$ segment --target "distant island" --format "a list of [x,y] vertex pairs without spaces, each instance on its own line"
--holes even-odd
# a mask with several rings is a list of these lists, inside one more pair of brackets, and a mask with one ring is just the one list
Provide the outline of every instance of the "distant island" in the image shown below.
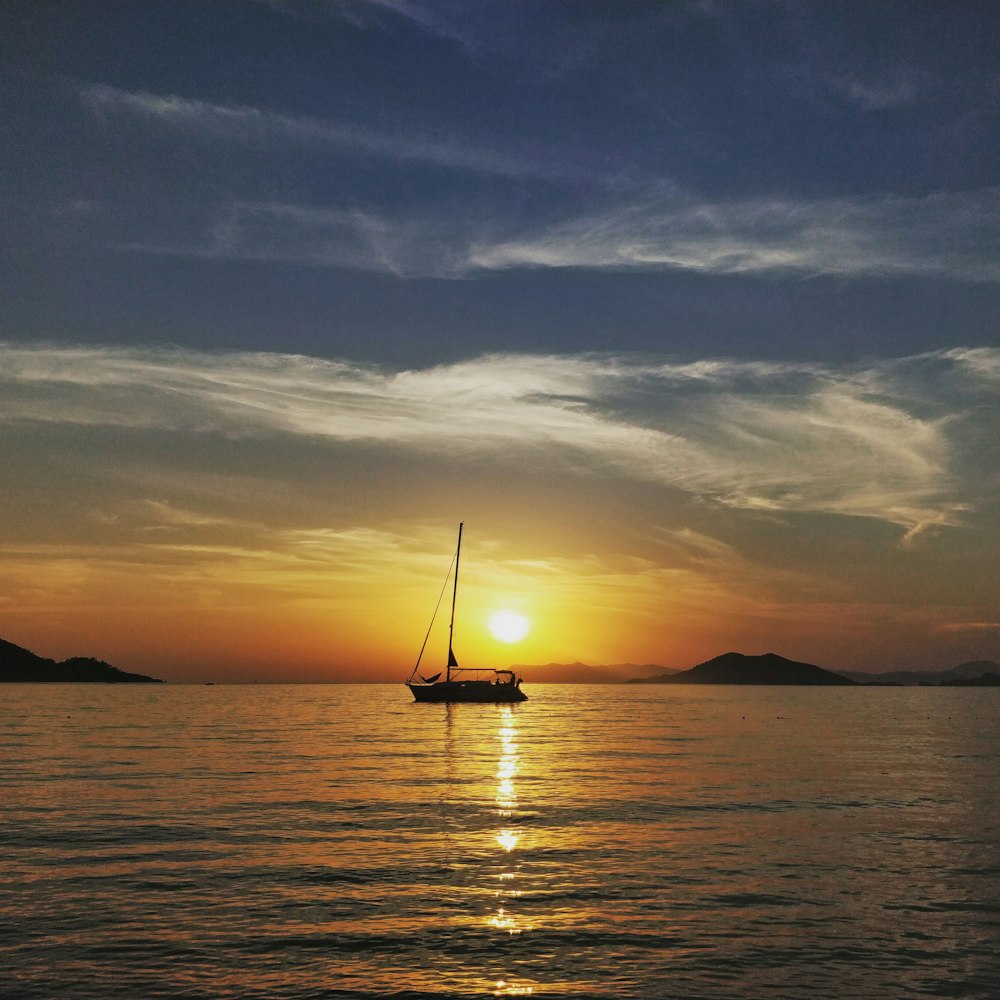
[[1000,663],[987,660],[965,662],[949,669],[933,672],[905,671],[899,670],[873,674],[854,671],[844,671],[845,675],[862,684],[882,686],[1000,686]]
[[683,671],[666,671],[658,675],[632,678],[627,683],[720,684],[762,684],[892,686],[1000,687],[1000,664],[993,661],[971,661],[938,672],[898,671],[871,673],[856,671],[834,672],[814,665],[790,660],[773,653],[754,656],[730,652]]
[[596,665],[581,663],[516,664],[509,668],[530,680],[543,683],[573,683],[590,684],[613,683],[646,684],[748,684],[773,685],[1000,687],[1000,663],[988,660],[971,661],[938,671],[899,670],[880,673],[842,670],[834,671],[809,663],[791,660],[774,653],[753,655],[729,652],[686,670],[681,670],[656,664],[635,664],[627,663]]
[[748,655],[735,652],[728,652],[687,670],[631,679],[628,683],[682,684],[779,685],[825,685],[850,686],[858,683],[847,677],[811,664],[789,660],[777,654]]
[[24,682],[164,683],[159,679],[136,673],[128,673],[98,659],[87,657],[75,657],[59,662],[38,655],[13,643],[0,639],[0,682]]

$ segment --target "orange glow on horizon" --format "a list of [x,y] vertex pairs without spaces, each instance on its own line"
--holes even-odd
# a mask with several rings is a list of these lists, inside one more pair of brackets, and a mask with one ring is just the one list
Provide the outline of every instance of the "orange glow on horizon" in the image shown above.
[[[452,527],[399,527],[394,531],[301,531],[273,537],[266,548],[254,538],[230,538],[227,546],[181,545],[184,535],[215,530],[182,525],[169,546],[159,532],[137,534],[115,545],[6,549],[3,638],[55,659],[84,654],[171,681],[402,681],[413,667],[447,572],[454,539]],[[636,673],[628,664],[685,668],[726,651],[773,652],[834,669],[870,668],[936,657],[943,665],[984,657],[982,643],[988,632],[950,630],[947,617],[915,612],[856,602],[810,604],[803,599],[801,576],[747,583],[720,579],[697,567],[666,570],[646,558],[567,552],[571,539],[517,536],[516,541],[481,538],[469,532],[456,611],[454,649],[462,666],[570,665],[524,672],[526,682],[592,679],[578,664],[623,664],[619,671],[593,678],[625,680]],[[443,668],[447,659],[450,593],[446,590],[421,665],[429,673]],[[486,625],[498,606],[531,620],[531,630],[516,646],[495,638]]]

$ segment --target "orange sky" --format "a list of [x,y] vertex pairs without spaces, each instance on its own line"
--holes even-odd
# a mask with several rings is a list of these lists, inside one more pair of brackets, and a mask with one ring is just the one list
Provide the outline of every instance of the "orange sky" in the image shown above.
[[[1000,354],[987,350],[874,365],[866,371],[749,364],[672,366],[594,357],[490,357],[436,369],[391,372],[296,357],[132,349],[2,348],[3,523],[0,636],[53,658],[87,654],[170,680],[403,680],[412,668],[450,562],[459,520],[467,522],[455,651],[464,665],[657,663],[682,669],[727,650],[773,652],[833,669],[943,668],[973,658],[998,658],[997,529],[995,417]],[[493,639],[485,622],[496,609],[513,609],[531,620],[529,636],[512,646]],[[443,634],[429,646],[427,670],[444,661]]]

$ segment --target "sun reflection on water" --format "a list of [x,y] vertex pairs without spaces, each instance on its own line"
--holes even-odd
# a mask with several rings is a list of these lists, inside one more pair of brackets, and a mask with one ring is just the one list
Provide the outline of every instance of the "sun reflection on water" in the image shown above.
[[[500,723],[498,734],[500,750],[496,771],[495,803],[498,817],[504,822],[495,835],[496,843],[504,853],[510,855],[519,847],[522,832],[511,824],[518,806],[518,801],[515,780],[518,769],[518,745],[514,713],[510,707],[501,707],[500,712]],[[519,934],[528,928],[511,909],[511,904],[521,896],[521,891],[516,887],[517,865],[512,865],[496,875],[499,885],[496,891],[497,908],[488,921],[489,925],[512,936]],[[526,987],[513,987],[506,983],[503,993],[531,991]]]
[[517,846],[521,835],[518,831],[507,829],[502,829],[496,835],[497,844],[506,852],[512,852]]
[[[512,937],[532,929],[515,911],[514,906],[523,893],[517,886],[521,859],[514,853],[519,848],[523,832],[515,826],[518,800],[515,782],[518,771],[518,746],[514,711],[508,707],[501,707],[498,733],[499,753],[496,770],[495,806],[501,824],[495,835],[496,843],[505,855],[503,870],[497,872],[496,908],[486,921],[493,929]],[[499,978],[494,983],[494,996],[527,996],[535,992],[532,986]]]
[[529,995],[533,993],[533,987],[529,986],[521,986],[507,983],[503,980],[500,980],[495,983],[495,994],[504,996]]

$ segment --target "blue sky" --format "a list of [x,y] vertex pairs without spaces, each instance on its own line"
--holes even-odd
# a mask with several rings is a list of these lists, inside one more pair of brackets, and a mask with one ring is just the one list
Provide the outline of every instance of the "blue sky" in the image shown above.
[[[87,606],[66,567],[109,596],[135,583],[122,567],[160,566],[180,614],[218,602],[232,628],[247,611],[220,582],[213,598],[197,588],[206,570],[178,563],[180,550],[209,561],[218,582],[240,574],[228,560],[275,558],[274,581],[307,535],[336,561],[361,538],[387,558],[411,535],[436,551],[459,518],[478,517],[496,558],[530,540],[548,566],[588,579],[587,601],[635,589],[636,627],[616,648],[609,626],[562,655],[554,640],[534,651],[551,659],[655,660],[685,667],[716,644],[762,643],[791,617],[803,623],[780,652],[828,665],[836,618],[857,623],[858,643],[836,638],[832,654],[860,668],[876,631],[888,637],[876,653],[886,667],[994,654],[1000,630],[989,560],[997,554],[1000,227],[999,8],[990,2],[585,2],[314,0],[45,4],[5,3],[1,36],[0,204],[7,222],[0,257],[0,426],[15,487],[6,497],[7,558],[16,578],[0,595],[12,639],[47,636],[73,654]],[[654,607],[677,582],[670,573],[686,575],[671,648]],[[109,643],[107,656],[158,664],[137,638]],[[344,609],[375,578],[333,586]],[[728,609],[732,627],[713,630],[709,607]],[[266,499],[255,512],[239,506],[247,489]],[[749,587],[768,594],[756,608],[740,605]],[[384,670],[397,651],[383,651],[365,669]],[[320,567],[306,587],[314,595],[325,585]]]
[[989,3],[395,3],[391,2],[7,4],[2,198],[12,222],[5,245],[3,336],[289,350],[409,365],[496,350],[638,350],[678,355],[837,359],[910,353],[968,342],[995,343],[994,285],[1000,276],[996,43],[1000,13]]

